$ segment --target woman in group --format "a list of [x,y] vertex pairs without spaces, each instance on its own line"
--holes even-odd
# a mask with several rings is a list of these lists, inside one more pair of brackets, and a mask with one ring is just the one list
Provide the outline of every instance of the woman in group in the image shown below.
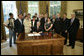
[[46,32],[51,32],[52,30],[53,24],[50,19],[50,17],[48,17],[48,19],[44,26]]
[[29,13],[28,15],[26,15],[23,22],[25,31],[25,33],[30,33],[31,29],[31,19],[28,17],[30,17]]

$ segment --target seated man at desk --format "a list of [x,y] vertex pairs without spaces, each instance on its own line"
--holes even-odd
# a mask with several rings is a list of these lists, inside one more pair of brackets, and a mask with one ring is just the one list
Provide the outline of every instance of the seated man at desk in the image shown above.
[[42,33],[42,28],[39,21],[38,20],[37,25],[35,29],[34,33]]

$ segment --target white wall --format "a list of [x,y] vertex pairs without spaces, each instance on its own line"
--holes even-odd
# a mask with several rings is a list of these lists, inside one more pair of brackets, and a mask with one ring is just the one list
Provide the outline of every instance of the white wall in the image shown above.
[[[67,1],[67,17],[70,18],[71,18],[71,13],[73,13],[73,10],[78,9],[83,9],[83,1]],[[81,26],[82,24],[83,26],[83,20],[80,20],[80,28]]]

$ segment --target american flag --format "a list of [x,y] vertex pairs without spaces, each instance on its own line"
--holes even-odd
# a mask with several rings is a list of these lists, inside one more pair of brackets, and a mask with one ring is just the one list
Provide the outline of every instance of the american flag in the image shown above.
[[19,14],[23,13],[22,12],[21,1],[20,2],[20,7]]

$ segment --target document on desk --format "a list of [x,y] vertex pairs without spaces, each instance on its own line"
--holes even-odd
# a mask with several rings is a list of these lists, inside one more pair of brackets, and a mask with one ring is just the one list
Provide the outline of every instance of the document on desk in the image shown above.
[[31,33],[29,34],[27,35],[29,36],[42,36],[38,33]]

